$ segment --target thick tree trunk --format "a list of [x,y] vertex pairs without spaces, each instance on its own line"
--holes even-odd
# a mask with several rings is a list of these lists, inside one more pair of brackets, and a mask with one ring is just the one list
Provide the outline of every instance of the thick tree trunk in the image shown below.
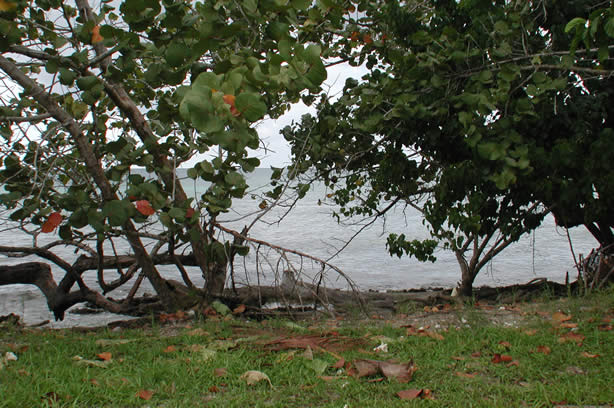
[[14,284],[31,284],[37,286],[41,291],[45,295],[49,309],[53,312],[56,320],[63,320],[65,311],[72,306],[85,300],[80,291],[77,292],[67,293],[61,290],[56,283],[52,275],[50,266],[44,263],[36,262],[30,262],[17,265],[5,266],[7,265],[0,266],[0,286]]

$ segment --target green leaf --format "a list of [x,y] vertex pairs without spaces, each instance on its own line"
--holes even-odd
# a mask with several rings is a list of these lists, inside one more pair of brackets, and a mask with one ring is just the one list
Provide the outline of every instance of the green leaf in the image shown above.
[[254,122],[261,119],[266,114],[268,109],[266,104],[261,100],[260,95],[255,93],[249,92],[243,92],[236,97],[235,102],[236,109],[240,112],[243,117],[250,122]]
[[587,21],[583,18],[577,17],[567,23],[564,30],[567,34],[568,33],[578,27],[585,27]]
[[77,79],[76,83],[79,88],[84,91],[92,89],[95,86],[100,83],[97,77],[95,76],[84,76],[86,77],[81,77]]
[[227,174],[226,174],[224,178],[225,182],[233,186],[241,186],[245,185],[245,181],[243,177],[240,173],[236,172],[231,172]]
[[614,17],[608,19],[604,26],[604,30],[607,35],[612,38],[614,38]]
[[77,74],[65,68],[61,67],[58,69],[60,76],[59,78],[61,83],[68,86],[72,85],[77,76]]
[[172,67],[178,67],[182,65],[190,54],[190,48],[182,44],[176,43],[172,43],[166,51],[165,58],[168,64]]

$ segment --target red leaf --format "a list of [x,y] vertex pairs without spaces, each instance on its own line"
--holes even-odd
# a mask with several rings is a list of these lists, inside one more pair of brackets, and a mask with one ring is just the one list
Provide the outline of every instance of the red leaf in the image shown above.
[[137,397],[142,399],[145,400],[150,400],[153,396],[154,392],[149,390],[146,390],[142,389],[144,390],[139,390],[136,395],[137,395]]
[[112,354],[109,352],[103,352],[96,355],[99,359],[104,361],[108,361],[112,359]]
[[192,208],[188,208],[186,211],[186,218],[192,218],[192,217],[195,213],[196,211]]
[[164,349],[163,351],[164,353],[168,353],[175,352],[176,351],[176,347],[172,345],[170,345]]
[[590,358],[596,358],[600,356],[599,354],[595,354],[586,352],[582,352],[581,354],[583,357]]
[[104,40],[104,37],[100,35],[100,27],[101,26],[97,25],[92,28],[92,35],[91,42],[94,44],[100,42]]
[[54,212],[49,215],[49,216],[46,221],[42,226],[41,228],[41,232],[46,233],[50,233],[54,231],[59,225],[62,221],[63,217],[62,216],[59,212]]
[[234,95],[226,94],[223,97],[224,102],[229,105],[230,105],[230,110],[233,116],[238,117],[236,116],[240,116],[241,112],[236,109],[235,102],[236,98]]
[[572,316],[571,315],[567,315],[561,312],[554,312],[552,316],[552,320],[556,323],[560,323],[571,320]]
[[502,355],[498,353],[495,353],[491,361],[493,362],[491,363],[497,364],[503,362],[509,362],[513,361],[513,358],[511,356],[507,355]]
[[551,353],[551,351],[550,347],[546,346],[538,346],[536,350],[536,352],[545,354],[547,355]]
[[246,306],[244,304],[240,304],[231,312],[236,315],[237,314],[241,314],[246,311]]
[[213,370],[215,377],[223,377],[227,376],[228,372],[226,368],[217,368]]
[[342,358],[338,360],[333,366],[334,369],[340,369],[344,367],[345,365],[345,360]]
[[500,341],[498,344],[506,348],[507,349],[511,348],[512,346],[509,342],[505,341]]
[[155,214],[155,211],[151,205],[148,200],[140,200],[135,202],[136,206],[136,207],[139,212],[143,215],[148,216]]

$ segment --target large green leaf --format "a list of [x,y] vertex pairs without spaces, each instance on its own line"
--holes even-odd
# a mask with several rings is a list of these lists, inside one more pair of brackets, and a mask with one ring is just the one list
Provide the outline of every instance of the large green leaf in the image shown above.
[[266,104],[262,101],[260,95],[252,92],[243,92],[237,96],[235,100],[235,104],[236,108],[247,121],[254,122],[261,119],[266,114],[268,109]]

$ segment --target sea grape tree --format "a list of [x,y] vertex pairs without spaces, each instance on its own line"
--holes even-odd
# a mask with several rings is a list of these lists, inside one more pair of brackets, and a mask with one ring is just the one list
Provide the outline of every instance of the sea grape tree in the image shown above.
[[[112,301],[85,284],[81,276],[87,270],[98,270],[98,283],[105,292],[135,280],[139,274],[149,280],[165,309],[181,308],[189,290],[210,300],[220,295],[225,285],[228,263],[237,254],[244,255],[247,249],[237,237],[231,241],[222,240],[216,227],[218,215],[230,209],[233,199],[244,197],[247,186],[243,175],[259,165],[259,160],[249,154],[260,146],[255,125],[265,117],[278,117],[293,103],[318,91],[326,76],[318,41],[323,30],[330,31],[342,23],[343,2],[294,0],[186,1],[154,0],[104,1],[91,4],[86,0],[67,2],[56,0],[0,1],[0,69],[2,84],[0,115],[2,192],[0,199],[6,219],[4,230],[26,233],[33,245],[12,245],[4,241],[0,251],[14,256],[35,255],[64,270],[65,275],[58,285],[43,262],[1,267],[0,284],[28,283],[37,285],[45,293],[50,308],[60,320],[68,306],[87,300],[114,312],[130,311],[132,303]],[[189,162],[188,178],[209,181],[209,188],[200,196],[190,197],[175,169]],[[180,271],[185,283],[170,282],[158,268],[159,264],[175,264]],[[53,249],[69,245],[82,254],[76,260],[62,259]],[[204,291],[193,287],[187,267],[194,267],[204,276]],[[107,270],[117,271],[117,279],[108,283],[104,277]],[[125,239],[130,249],[123,254],[117,241]],[[131,171],[141,166],[147,173]]]
[[[549,211],[554,212],[561,226],[585,225],[611,236],[611,213],[605,210],[611,202],[611,167],[605,164],[611,159],[612,143],[605,142],[611,132],[605,95],[611,87],[610,34],[612,20],[606,11],[593,12],[591,2],[462,0],[456,1],[358,2],[357,13],[347,20],[344,32],[336,32],[329,44],[339,58],[353,65],[364,65],[369,72],[360,80],[348,79],[342,96],[337,99],[321,98],[316,117],[307,117],[284,133],[293,146],[296,171],[316,170],[332,191],[330,196],[339,206],[338,215],[382,216],[396,205],[412,205],[421,211],[432,238],[421,241],[401,234],[388,237],[387,246],[392,255],[413,255],[422,260],[434,260],[433,251],[438,243],[454,251],[461,267],[460,292],[468,296],[477,273],[502,249],[539,225]],[[601,47],[573,40],[570,31],[576,30],[584,38],[598,32]],[[591,25],[600,29],[587,33],[575,17],[590,17]],[[596,16],[603,16],[600,26]]]

